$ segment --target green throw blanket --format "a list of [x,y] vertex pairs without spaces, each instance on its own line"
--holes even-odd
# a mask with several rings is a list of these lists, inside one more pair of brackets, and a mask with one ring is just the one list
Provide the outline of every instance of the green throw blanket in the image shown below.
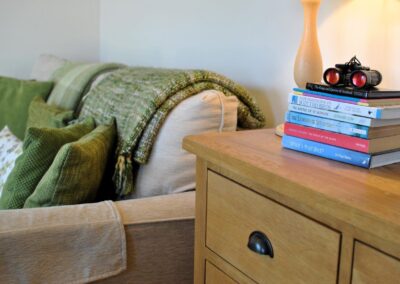
[[123,68],[112,72],[86,95],[79,117],[80,119],[90,116],[94,117],[97,123],[103,124],[108,122],[112,117],[116,117],[118,137],[118,146],[117,150],[118,158],[114,180],[119,196],[124,197],[132,192],[134,183],[132,161],[142,164],[147,162],[153,144],[157,134],[170,111],[183,100],[202,91],[213,89],[221,91],[227,96],[235,96],[239,99],[238,116],[238,125],[243,128],[260,128],[264,126],[264,117],[261,111],[245,89],[225,77],[212,72],[197,70],[178,70],[147,68]]
[[69,62],[60,68],[52,75],[52,79],[56,84],[49,97],[47,103],[66,109],[71,110],[76,110],[82,97],[88,90],[92,81],[96,79],[101,74],[124,66],[124,65],[112,63],[83,63]]

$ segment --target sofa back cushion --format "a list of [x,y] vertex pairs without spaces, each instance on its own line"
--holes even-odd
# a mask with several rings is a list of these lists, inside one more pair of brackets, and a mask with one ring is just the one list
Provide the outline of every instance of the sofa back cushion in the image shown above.
[[237,123],[237,113],[238,101],[236,97],[226,97],[223,93],[216,91],[210,90],[198,94],[183,101],[170,113],[160,131],[154,144],[148,163],[140,166],[137,177],[134,192],[130,197],[135,198],[166,194],[182,192],[195,188],[195,156],[182,149],[182,141],[185,136],[190,135],[213,131],[235,131]]
[[35,97],[30,104],[28,114],[27,129],[31,127],[44,127],[61,128],[67,126],[70,121],[74,118],[74,114],[72,110],[67,110],[54,106],[48,105],[43,98],[39,97]]
[[0,129],[7,125],[13,134],[22,140],[24,137],[28,115],[28,109],[30,104],[34,97],[39,96],[46,99],[53,87],[53,82],[41,82],[21,80],[5,77],[0,77]]
[[54,72],[68,62],[68,61],[59,57],[52,55],[47,54],[43,54],[39,56],[34,65],[31,74],[31,79],[39,81],[48,81],[52,79],[52,76]]

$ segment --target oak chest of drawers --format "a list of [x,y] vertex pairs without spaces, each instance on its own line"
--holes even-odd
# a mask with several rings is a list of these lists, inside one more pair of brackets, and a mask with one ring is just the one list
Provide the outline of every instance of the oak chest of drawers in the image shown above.
[[280,148],[280,139],[274,135],[272,130],[257,130],[233,133],[211,134],[188,137],[184,139],[184,148],[197,155],[196,218],[195,241],[195,283],[400,283],[400,165],[394,165],[372,170],[366,170]]

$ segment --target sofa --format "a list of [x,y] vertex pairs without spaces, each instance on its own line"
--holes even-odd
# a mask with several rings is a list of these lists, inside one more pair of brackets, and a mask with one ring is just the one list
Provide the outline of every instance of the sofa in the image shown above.
[[[125,200],[118,200],[113,203],[117,208],[125,230],[127,267],[120,274],[97,281],[101,283],[191,283],[193,279],[193,258],[194,250],[195,158],[181,149],[181,141],[184,136],[209,131],[235,131],[237,122],[237,98],[226,98],[214,89],[200,93],[182,102],[171,112],[159,132],[153,147],[148,163],[140,166],[136,179],[136,190]],[[46,55],[40,57],[34,67],[32,78],[38,80],[48,80],[51,74],[65,62],[61,59]],[[171,160],[171,157],[179,157],[178,172],[171,173],[170,167],[166,167],[166,163]],[[38,214],[40,209],[16,209],[23,210],[24,214],[33,215]],[[197,117],[195,120],[186,118],[188,112],[195,116],[200,117],[201,123]],[[94,88],[102,77],[100,74],[89,89]],[[0,212],[1,218],[7,218],[7,212]],[[205,126],[204,121],[212,121]],[[97,207],[96,202],[91,208]],[[210,112],[209,116],[204,114]]]

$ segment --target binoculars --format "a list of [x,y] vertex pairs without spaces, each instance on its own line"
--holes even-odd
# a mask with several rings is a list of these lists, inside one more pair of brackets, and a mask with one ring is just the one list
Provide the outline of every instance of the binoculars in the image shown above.
[[376,70],[372,70],[368,67],[362,66],[361,62],[354,56],[349,62],[342,64],[336,64],[334,68],[329,68],[324,72],[323,77],[325,83],[331,86],[350,86],[361,89],[362,88],[368,89],[369,88],[374,87],[380,84],[382,80],[382,76],[380,72]]

